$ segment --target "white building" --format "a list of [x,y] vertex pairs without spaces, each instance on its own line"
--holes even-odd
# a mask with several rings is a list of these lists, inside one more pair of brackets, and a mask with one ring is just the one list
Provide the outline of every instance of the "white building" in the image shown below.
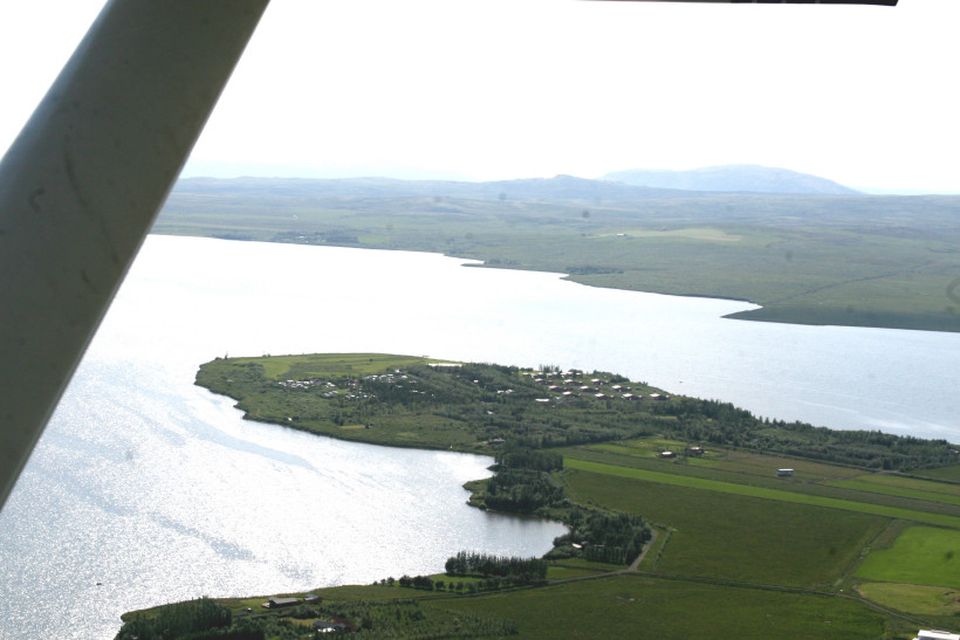
[[934,630],[920,630],[914,640],[960,640],[960,635],[951,633],[946,631]]

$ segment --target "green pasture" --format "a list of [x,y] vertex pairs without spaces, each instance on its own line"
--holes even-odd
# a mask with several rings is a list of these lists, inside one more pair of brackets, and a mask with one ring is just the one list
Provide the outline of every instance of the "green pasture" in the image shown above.
[[568,566],[560,564],[556,564],[548,566],[547,577],[548,580],[564,580],[572,578],[581,578],[587,576],[592,576],[599,575],[606,572],[592,569]]
[[564,559],[554,560],[550,561],[551,565],[561,566],[588,571],[596,573],[602,573],[620,570],[624,569],[623,565],[613,564],[602,562],[589,560],[581,558],[566,558]]
[[[775,477],[775,471],[779,468],[792,468],[796,470],[795,482],[823,481],[855,477],[862,474],[862,470],[797,458],[791,458],[742,450],[727,449],[721,446],[704,445],[705,454],[700,457],[689,456],[681,463],[692,466],[709,468],[745,476],[746,481],[752,476],[757,478],[768,479]],[[589,445],[578,448],[578,451],[587,450],[599,451],[631,457],[651,458],[664,449],[672,449],[682,453],[686,446],[699,443],[688,443],[660,438],[638,438],[627,441]],[[673,468],[680,468],[674,460],[662,460],[664,464],[673,464]],[[784,479],[777,479],[777,483],[784,483]]]
[[249,358],[235,358],[230,361],[239,364],[253,362],[263,367],[265,377],[272,380],[285,379],[301,379],[352,376],[362,376],[431,361],[425,358],[386,354],[345,353],[340,354],[325,354],[289,355]]
[[922,615],[947,616],[955,616],[960,615],[960,591],[942,587],[881,582],[867,582],[858,586],[857,590],[866,598],[877,603],[895,610]]
[[847,480],[833,481],[829,485],[874,493],[877,493],[955,505],[960,505],[960,485],[956,485],[906,478],[870,474]]
[[[748,485],[782,491],[913,511],[926,512],[960,518],[960,506],[949,502],[925,500],[912,495],[896,495],[892,493],[875,491],[873,486],[859,489],[837,485],[836,480],[880,477],[887,477],[882,474],[865,474],[862,469],[834,465],[796,458],[790,458],[741,450],[725,450],[719,447],[708,447],[705,456],[666,460],[643,454],[643,447],[631,441],[625,449],[620,448],[623,443],[610,443],[562,449],[563,455],[581,460],[743,485]],[[790,467],[796,470],[794,477],[780,478],[775,476],[775,468]],[[948,486],[944,483],[929,483],[935,486]]]
[[477,597],[425,601],[423,606],[512,620],[519,624],[519,637],[531,640],[565,638],[630,638],[656,640],[688,640],[694,638],[717,638],[743,640],[807,640],[818,638],[837,640],[876,640],[890,636],[883,616],[856,602],[821,596],[661,580],[637,576],[613,577]]
[[869,580],[943,587],[960,589],[960,531],[928,527],[915,526],[906,529],[896,538],[891,547],[884,549],[874,549],[865,559],[856,572],[856,576]]
[[857,512],[892,518],[898,518],[960,529],[960,517],[830,497],[708,479],[696,477],[582,460],[568,457],[564,460],[567,468],[587,471],[624,478],[722,493],[747,496],[769,500],[809,505]]
[[917,475],[947,481],[957,482],[960,483],[960,465],[951,465],[942,467],[917,470]]
[[565,475],[569,495],[575,502],[643,515],[647,520],[672,528],[656,570],[664,574],[710,577],[750,583],[788,585],[830,589],[859,556],[861,549],[887,524],[885,519],[849,511],[829,510],[802,504],[773,501],[742,495],[717,493],[694,488],[589,472],[568,470]]

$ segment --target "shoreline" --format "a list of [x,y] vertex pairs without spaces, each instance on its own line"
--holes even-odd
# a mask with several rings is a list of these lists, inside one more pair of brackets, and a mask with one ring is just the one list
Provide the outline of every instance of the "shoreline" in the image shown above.
[[441,256],[457,260],[472,261],[472,263],[462,263],[462,267],[536,272],[556,275],[562,280],[585,286],[611,290],[653,294],[685,298],[726,301],[753,305],[757,307],[720,316],[725,319],[755,322],[807,326],[842,327],[876,329],[888,329],[902,331],[918,331],[953,334],[960,333],[960,327],[953,329],[930,326],[922,321],[912,323],[907,321],[882,323],[875,321],[854,319],[844,322],[845,317],[830,313],[821,320],[811,319],[807,320],[799,315],[786,314],[778,317],[763,317],[763,314],[780,314],[781,310],[765,306],[756,300],[704,293],[692,293],[675,290],[665,290],[643,289],[603,284],[581,280],[583,276],[553,269],[519,264],[490,264],[490,258],[468,256],[426,249],[369,246],[360,243],[352,244],[340,244],[333,242],[319,244],[244,237],[228,237],[224,235],[185,233],[180,233],[168,230],[151,231],[151,235],[178,237],[189,237],[244,242],[261,242],[275,244],[381,251],[421,253]]

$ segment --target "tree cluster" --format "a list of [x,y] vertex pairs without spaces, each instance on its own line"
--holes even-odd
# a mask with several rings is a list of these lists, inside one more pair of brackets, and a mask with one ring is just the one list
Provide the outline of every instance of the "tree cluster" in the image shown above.
[[522,513],[531,513],[540,508],[558,505],[565,500],[563,488],[547,474],[540,471],[521,469],[509,469],[500,471],[487,482],[484,500],[487,507],[499,511]]
[[538,558],[524,558],[460,551],[457,555],[448,559],[445,564],[445,570],[448,575],[459,576],[502,577],[510,577],[524,583],[528,583],[545,579],[547,572],[547,564],[545,560]]
[[570,511],[567,521],[570,531],[554,540],[555,549],[551,553],[551,557],[581,557],[585,559],[615,564],[628,564],[641,553],[644,544],[650,540],[651,533],[641,517],[622,513],[610,513],[598,511],[589,511],[577,508]]
[[527,447],[512,446],[498,453],[495,459],[498,465],[504,469],[526,469],[547,472],[563,470],[563,457],[560,453],[539,449],[532,449]]
[[[241,636],[229,635],[228,629],[232,623],[232,616],[230,610],[205,597],[195,600],[173,604],[162,607],[152,617],[142,616],[124,624],[117,636],[117,640],[176,640],[180,639],[203,640],[210,638],[241,640]],[[262,640],[262,633],[259,639],[251,638],[250,640]]]

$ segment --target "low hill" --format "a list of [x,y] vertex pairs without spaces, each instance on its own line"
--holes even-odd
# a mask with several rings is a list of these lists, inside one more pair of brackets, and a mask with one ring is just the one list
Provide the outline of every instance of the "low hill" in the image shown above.
[[693,191],[799,194],[856,195],[856,191],[824,178],[780,168],[774,168],[755,165],[727,165],[684,171],[650,170],[626,170],[606,174],[603,179],[642,187]]

